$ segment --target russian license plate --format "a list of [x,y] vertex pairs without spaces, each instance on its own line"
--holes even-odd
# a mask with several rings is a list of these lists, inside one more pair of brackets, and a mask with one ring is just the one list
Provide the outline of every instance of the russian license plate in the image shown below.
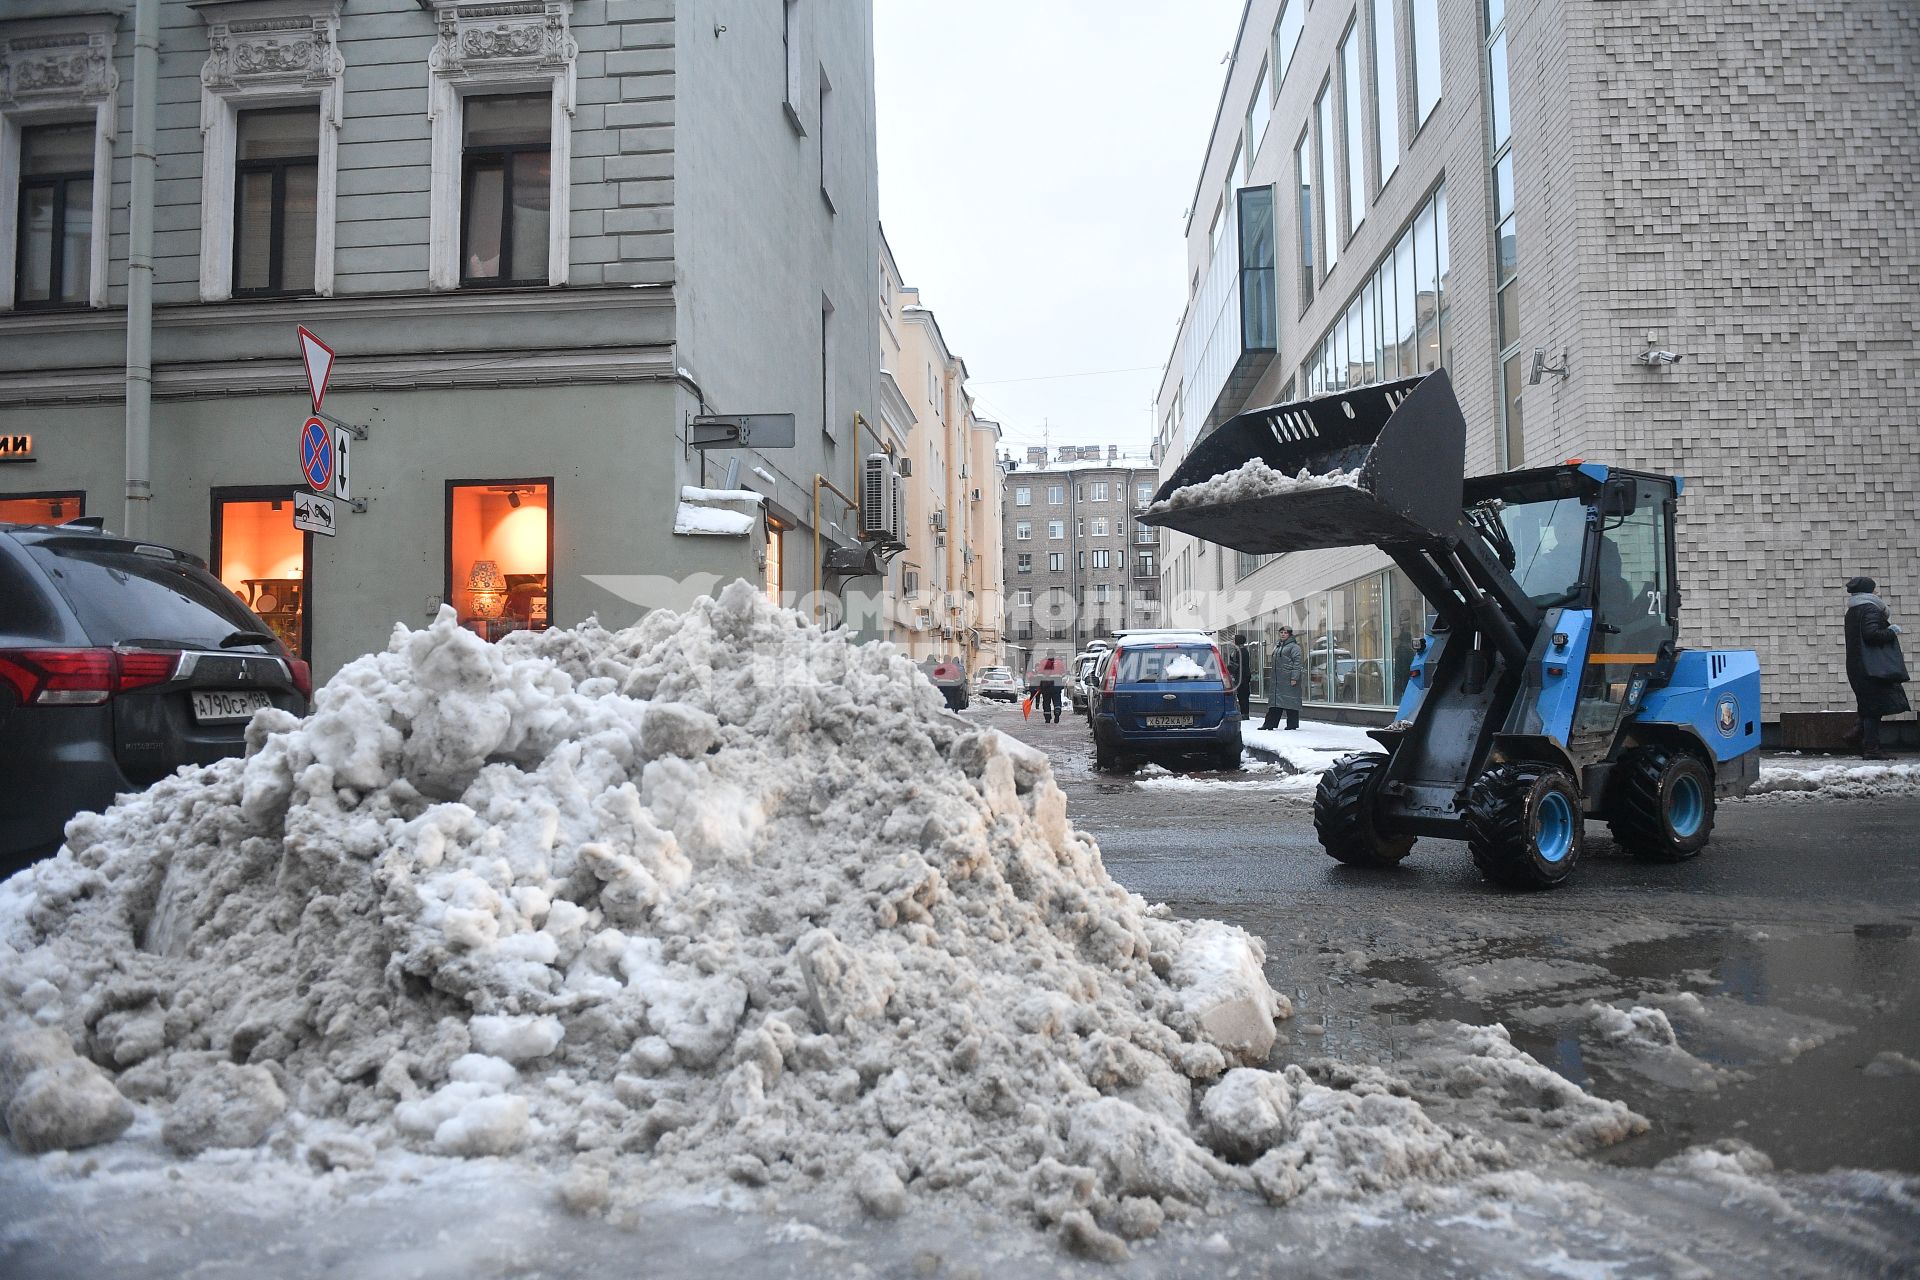
[[1194,716],[1149,716],[1144,719],[1148,728],[1184,728],[1191,727],[1194,721]]
[[251,691],[193,691],[191,695],[195,720],[202,723],[229,722],[247,720],[256,712],[272,705],[270,697],[265,692]]

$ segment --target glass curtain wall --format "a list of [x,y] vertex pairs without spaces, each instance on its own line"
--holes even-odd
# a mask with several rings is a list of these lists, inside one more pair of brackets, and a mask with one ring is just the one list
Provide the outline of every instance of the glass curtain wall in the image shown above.
[[1428,371],[1448,362],[1451,356],[1448,295],[1449,261],[1445,239],[1446,193],[1442,186],[1422,208],[1391,251],[1386,253],[1337,321],[1327,331],[1305,370],[1308,395],[1317,395]]
[[1397,706],[1404,692],[1415,644],[1424,635],[1428,608],[1408,578],[1396,568],[1388,568],[1326,590],[1303,595],[1282,608],[1270,610],[1244,624],[1224,629],[1222,635],[1243,634],[1258,645],[1263,664],[1272,658],[1281,625],[1292,627],[1302,650],[1308,675],[1305,702],[1312,704],[1380,709]]
[[1514,176],[1507,41],[1504,19],[1504,0],[1487,0],[1485,11],[1488,33],[1486,48],[1489,147],[1493,158],[1492,181],[1494,200],[1492,215],[1495,243],[1498,382],[1503,419],[1501,436],[1502,464],[1507,470],[1522,466],[1524,459],[1521,400],[1525,374],[1520,345]]

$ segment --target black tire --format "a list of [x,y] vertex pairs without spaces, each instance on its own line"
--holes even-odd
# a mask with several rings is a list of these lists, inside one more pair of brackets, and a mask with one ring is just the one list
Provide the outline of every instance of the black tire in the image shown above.
[[1707,764],[1692,751],[1650,744],[1627,751],[1615,769],[1608,804],[1609,827],[1616,843],[1637,859],[1676,863],[1696,856],[1709,840],[1715,817],[1714,776]]
[[1097,772],[1116,772],[1116,759],[1114,755],[1096,736],[1094,766]]
[[1583,822],[1580,795],[1571,777],[1562,768],[1530,764],[1502,764],[1482,775],[1469,791],[1465,816],[1468,843],[1475,865],[1488,880],[1511,888],[1546,889],[1564,882],[1576,867],[1583,847]]
[[1382,834],[1373,824],[1373,811],[1378,782],[1388,758],[1384,753],[1364,753],[1346,757],[1324,773],[1315,794],[1313,812],[1317,836],[1328,855],[1349,866],[1376,868],[1394,867],[1409,854],[1415,840],[1414,836]]
[[1239,743],[1220,746],[1214,753],[1214,766],[1220,771],[1227,772],[1238,771],[1242,766],[1243,748]]

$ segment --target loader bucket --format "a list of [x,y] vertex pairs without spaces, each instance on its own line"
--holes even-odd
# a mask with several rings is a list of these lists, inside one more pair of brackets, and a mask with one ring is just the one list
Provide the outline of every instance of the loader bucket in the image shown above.
[[1142,523],[1165,526],[1225,547],[1254,554],[1425,541],[1449,532],[1461,521],[1464,473],[1465,424],[1444,368],[1429,374],[1240,413],[1199,444],[1154,496],[1157,503],[1181,488],[1236,469],[1256,456],[1281,474],[1323,476],[1359,468],[1358,484],[1311,489],[1208,506],[1178,507],[1139,515]]

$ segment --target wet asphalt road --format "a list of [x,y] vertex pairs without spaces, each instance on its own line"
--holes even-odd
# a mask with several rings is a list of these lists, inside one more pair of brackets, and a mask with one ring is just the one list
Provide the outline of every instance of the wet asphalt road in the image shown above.
[[[1874,1057],[1894,1052],[1920,1061],[1920,799],[1743,801],[1721,805],[1712,843],[1698,859],[1677,865],[1640,864],[1615,850],[1603,823],[1589,823],[1584,858],[1572,881],[1549,893],[1508,892],[1481,882],[1461,843],[1424,839],[1396,871],[1358,872],[1327,859],[1313,834],[1309,795],[1276,789],[1273,773],[1199,774],[1203,788],[1154,787],[1094,772],[1086,722],[1070,714],[1059,726],[1022,720],[1017,706],[976,703],[968,714],[1049,752],[1075,825],[1097,837],[1108,872],[1126,886],[1183,914],[1229,919],[1266,940],[1269,977],[1297,1006],[1280,1061],[1326,1056],[1391,1063],[1402,1027],[1431,1017],[1506,1024],[1520,1047],[1594,1091],[1629,1102],[1654,1128],[1610,1154],[1623,1163],[1651,1163],[1691,1144],[1732,1136],[1754,1143],[1782,1168],[1814,1172],[1838,1166],[1920,1170],[1920,1071]],[[1684,1053],[1622,1053],[1598,1037],[1590,1020],[1595,1004],[1664,1007]]]

